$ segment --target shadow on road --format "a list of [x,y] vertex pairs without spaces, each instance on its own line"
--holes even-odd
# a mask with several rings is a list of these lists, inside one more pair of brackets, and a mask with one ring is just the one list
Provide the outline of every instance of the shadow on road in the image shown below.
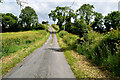
[[62,49],[60,48],[49,48],[47,49],[52,50],[58,52],[62,52]]
[[50,32],[50,34],[56,34],[58,32]]

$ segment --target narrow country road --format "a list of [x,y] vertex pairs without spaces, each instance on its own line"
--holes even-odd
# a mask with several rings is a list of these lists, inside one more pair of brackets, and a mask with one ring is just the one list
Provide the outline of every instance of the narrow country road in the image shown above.
[[[3,77],[4,78],[75,78],[75,77],[68,64],[63,53],[60,48],[57,42],[57,38],[55,32],[52,28],[51,26],[50,29],[51,33],[49,38],[45,44],[41,47],[37,49],[30,55],[26,58],[18,65],[11,70],[8,74]],[[54,32],[53,44],[52,42],[51,44],[52,36],[52,32]]]

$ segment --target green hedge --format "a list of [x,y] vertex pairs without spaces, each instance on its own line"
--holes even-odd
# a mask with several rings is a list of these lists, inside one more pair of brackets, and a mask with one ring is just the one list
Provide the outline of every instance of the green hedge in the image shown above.
[[48,28],[49,25],[42,24],[38,24],[38,26],[34,26],[33,29],[38,30],[47,30],[48,32],[49,26]]
[[59,34],[59,36],[63,38],[63,41],[67,43],[71,48],[75,48],[76,47],[76,43],[79,38],[77,35],[75,35],[71,34],[66,31],[60,31]]
[[66,31],[63,30],[59,32],[59,36],[62,37],[68,34],[70,34]]
[[[80,39],[79,44],[78,41],[79,37],[75,35],[63,31],[59,32],[59,36],[63,38],[63,41],[67,43],[67,44],[78,52],[84,55],[88,58],[90,59],[96,64],[100,66],[102,66],[106,68],[114,74],[118,76],[120,76],[120,31],[118,30],[112,30],[110,33],[106,34],[101,34],[97,32],[93,31],[90,31],[90,32],[86,34],[81,38]],[[64,36],[63,34],[64,32]]]
[[104,35],[96,32],[90,32],[86,35],[84,35],[84,39],[85,41],[80,45],[78,45],[76,50],[80,53],[81,53],[86,56],[90,59],[92,59],[92,61],[98,65],[106,67],[108,69],[116,75],[120,76],[120,67],[119,69],[120,63],[120,31],[118,30],[114,30],[112,31],[108,34]]

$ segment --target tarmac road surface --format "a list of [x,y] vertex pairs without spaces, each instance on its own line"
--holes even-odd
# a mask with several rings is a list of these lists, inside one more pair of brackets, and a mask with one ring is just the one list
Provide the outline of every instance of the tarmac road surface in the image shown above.
[[[4,78],[75,78],[75,77],[67,62],[63,53],[57,42],[57,38],[55,32],[51,26],[50,29],[51,33],[49,38],[45,44],[41,47],[37,49],[30,55],[26,58],[18,65],[11,70],[8,74],[3,77]],[[54,33],[53,43],[51,43],[52,37],[52,33]]]

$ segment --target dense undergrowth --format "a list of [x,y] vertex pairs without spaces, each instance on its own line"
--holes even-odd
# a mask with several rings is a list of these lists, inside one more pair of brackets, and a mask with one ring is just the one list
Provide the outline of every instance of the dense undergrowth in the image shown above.
[[80,53],[81,54],[85,55],[87,58],[92,60],[92,62],[99,66],[101,66],[106,69],[107,69],[114,74],[118,76],[120,76],[120,70],[119,65],[120,67],[120,60],[119,62],[120,58],[120,31],[118,30],[112,30],[110,33],[106,34],[101,34],[97,32],[93,31],[90,31],[83,36],[83,37],[79,39],[80,38],[76,35],[71,34],[66,31],[63,31],[59,32],[59,36],[64,39],[62,40],[67,44],[73,49]]
[[64,42],[62,36],[61,38],[57,32],[57,34],[58,42],[63,51],[67,61],[71,68],[76,78],[76,79],[80,80],[82,78],[98,78],[96,79],[101,78],[116,78],[116,76],[115,76],[107,70],[105,68],[105,70],[100,66],[96,66],[96,65],[92,63],[92,61],[85,56],[75,51],[71,46],[67,45],[68,44]]

